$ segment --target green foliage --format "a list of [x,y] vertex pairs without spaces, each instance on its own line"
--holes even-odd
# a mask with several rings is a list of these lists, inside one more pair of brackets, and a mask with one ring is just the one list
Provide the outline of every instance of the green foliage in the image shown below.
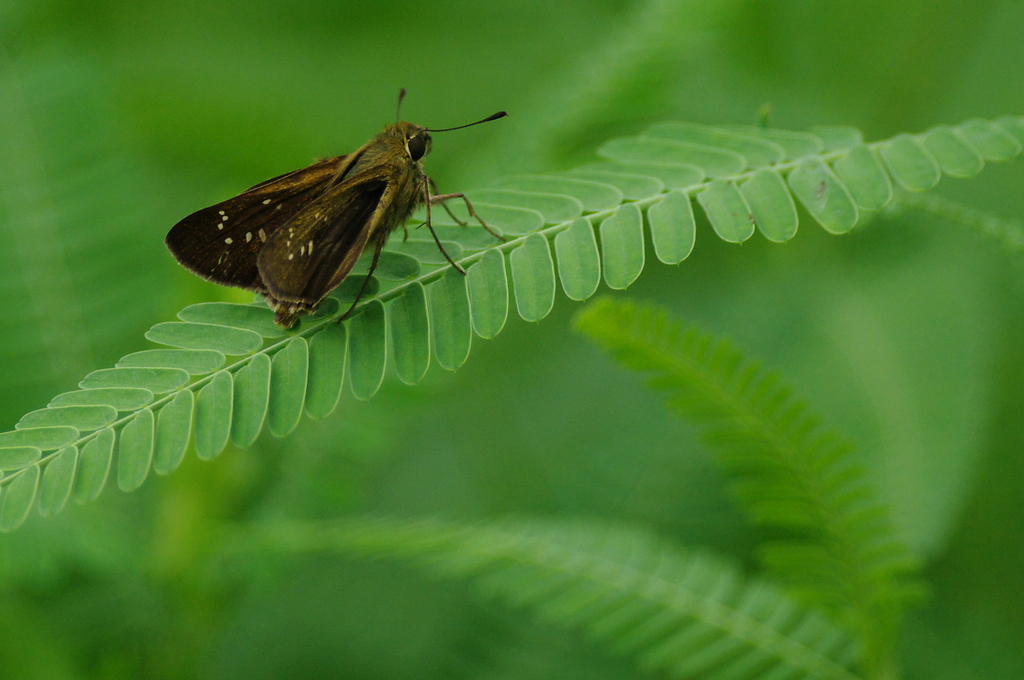
[[701,425],[703,436],[731,480],[735,494],[756,523],[782,534],[761,547],[761,560],[777,579],[791,586],[807,600],[827,607],[862,638],[869,668],[885,663],[908,600],[916,596],[922,586],[906,578],[915,570],[915,561],[896,537],[886,508],[846,443],[820,426],[819,421],[774,374],[764,372],[727,341],[717,340],[694,329],[685,329],[659,308],[603,299],[590,306],[576,318],[579,329],[599,342],[621,365],[650,375],[649,385],[667,392],[671,406]]
[[[173,271],[140,225],[155,218],[153,177],[134,159],[131,141],[111,121],[116,119],[109,105],[109,82],[87,62],[53,53],[22,60],[11,57],[0,45],[0,198],[0,287],[12,308],[0,317],[0,360],[4,392],[19,393],[39,401],[79,379],[92,366],[105,364],[131,348],[123,342],[126,336],[137,334],[156,319],[139,301],[153,299]],[[0,404],[0,418],[10,421],[18,415]]]
[[[476,206],[484,219],[512,236],[507,242],[481,239],[480,229],[450,232],[449,254],[473,273],[464,277],[448,265],[427,240],[432,236],[415,233],[400,247],[423,246],[434,256],[415,261],[408,253],[389,253],[383,287],[375,276],[369,295],[348,323],[347,367],[353,392],[360,399],[369,399],[383,384],[390,336],[403,381],[414,385],[427,371],[430,355],[446,370],[456,370],[468,359],[473,332],[493,338],[504,324],[509,293],[504,285],[504,259],[508,257],[518,314],[526,321],[541,321],[554,306],[557,278],[570,299],[587,298],[601,276],[610,289],[625,289],[639,277],[645,265],[644,210],[647,211],[657,253],[666,261],[677,261],[693,248],[693,209],[681,203],[693,195],[723,241],[743,243],[758,227],[769,240],[783,242],[796,234],[797,215],[794,198],[830,233],[845,233],[858,224],[860,210],[884,207],[892,197],[891,181],[911,190],[931,188],[941,170],[956,176],[983,168],[983,160],[1007,160],[1021,151],[1024,122],[1012,117],[994,123],[973,120],[955,128],[940,127],[918,136],[903,135],[865,146],[858,131],[834,128],[824,135],[742,127],[717,128],[690,124],[654,125],[644,136],[608,141],[599,152],[615,164],[588,166],[564,176],[524,176],[497,183],[509,189],[479,194]],[[146,334],[147,339],[176,349],[150,350],[125,356],[116,367],[92,372],[79,383],[86,393],[119,389],[147,390],[160,398],[113,420],[117,398],[81,398],[103,413],[81,429],[55,423],[73,416],[65,409],[70,397],[60,394],[46,410],[27,415],[18,425],[19,431],[0,435],[0,459],[13,460],[0,484],[10,488],[21,478],[38,479],[40,469],[59,456],[63,446],[83,447],[98,435],[82,434],[111,425],[122,428],[118,480],[123,491],[138,489],[146,478],[154,455],[154,441],[168,442],[161,469],[170,471],[191,431],[196,452],[202,460],[215,459],[232,436],[237,445],[253,442],[263,426],[263,415],[271,434],[286,437],[299,424],[309,389],[315,417],[324,417],[333,409],[335,390],[344,381],[345,343],[329,341],[343,303],[362,287],[361,277],[352,277],[295,333],[273,325],[271,311],[258,302],[250,305],[202,303],[182,309],[179,322],[156,323]],[[27,516],[36,485],[19,481],[3,528],[9,531]],[[158,414],[185,390],[195,393],[194,425],[185,419],[186,403],[162,419]],[[271,357],[270,385],[250,367],[257,357]],[[774,548],[775,558],[793,564],[807,557]],[[832,565],[849,564],[852,555],[841,552],[829,556]],[[805,452],[806,464],[829,457],[827,451]],[[841,585],[848,595],[868,587],[860,583]],[[833,568],[817,563],[808,572],[830,573]],[[847,534],[851,527],[831,528],[823,535]],[[310,344],[322,346],[316,361],[310,359]],[[761,508],[762,518],[777,515],[777,508]],[[557,276],[550,240],[553,240],[559,263]],[[243,357],[222,368],[226,356]],[[680,187],[679,169],[690,184]],[[236,402],[242,409],[236,422],[233,411]],[[964,163],[966,153],[977,162]]]
[[280,552],[336,551],[355,555],[396,557],[413,561],[444,577],[471,580],[484,595],[534,611],[548,623],[582,628],[614,652],[632,658],[642,670],[686,678],[734,679],[779,677],[854,680],[857,676],[848,669],[857,652],[855,641],[825,618],[800,606],[764,580],[744,579],[736,565],[706,552],[683,549],[640,529],[582,522],[527,520],[471,524],[431,521],[348,520],[331,523],[261,527],[235,547]]

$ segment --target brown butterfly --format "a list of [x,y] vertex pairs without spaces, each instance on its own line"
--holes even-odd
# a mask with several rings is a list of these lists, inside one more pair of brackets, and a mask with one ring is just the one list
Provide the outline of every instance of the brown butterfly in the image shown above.
[[325,297],[345,279],[365,249],[372,244],[373,256],[366,281],[344,318],[352,312],[366,288],[387,238],[422,204],[426,206],[426,225],[450,264],[462,271],[444,250],[430,223],[430,207],[452,199],[464,199],[470,215],[498,239],[502,238],[485,224],[462,193],[435,195],[436,187],[421,165],[432,144],[430,133],[460,129],[506,116],[503,111],[475,123],[454,128],[432,130],[407,122],[396,122],[351,154],[323,160],[306,167],[265,181],[228,200],[195,212],[174,225],[164,242],[179,263],[205,280],[260,293],[275,312],[275,323],[288,329],[295,325],[300,314],[315,312]]

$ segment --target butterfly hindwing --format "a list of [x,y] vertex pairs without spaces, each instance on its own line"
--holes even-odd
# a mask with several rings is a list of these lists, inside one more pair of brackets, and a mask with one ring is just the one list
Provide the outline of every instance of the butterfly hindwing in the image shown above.
[[166,237],[166,245],[178,261],[192,272],[209,281],[259,292],[266,292],[257,264],[259,253],[274,234],[301,212],[305,206],[323,195],[340,176],[346,156],[319,161],[308,167],[267,180],[228,200],[193,213],[174,226]]

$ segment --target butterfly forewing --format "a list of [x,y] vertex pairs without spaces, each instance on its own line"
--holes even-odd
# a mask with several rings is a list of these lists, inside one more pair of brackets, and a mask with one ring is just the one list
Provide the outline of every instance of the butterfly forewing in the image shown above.
[[296,302],[315,307],[350,271],[378,226],[378,216],[382,197],[387,188],[385,179],[373,179],[357,176],[327,190],[322,196],[312,201],[268,241],[259,255],[258,262],[262,279],[270,294],[278,300]]
[[343,171],[345,156],[323,160],[309,167],[276,177],[256,185],[236,197],[193,213],[176,224],[167,235],[166,245],[180,263],[194,273],[215,283],[261,292],[266,291],[257,263],[259,254],[271,237],[300,213],[306,205],[323,196]]

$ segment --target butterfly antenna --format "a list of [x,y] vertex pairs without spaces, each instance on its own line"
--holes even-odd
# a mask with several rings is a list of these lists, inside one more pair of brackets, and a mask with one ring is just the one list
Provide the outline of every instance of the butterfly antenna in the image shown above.
[[404,87],[400,89],[396,111],[396,122],[399,122],[401,120],[400,113],[402,103],[406,95],[406,90]]
[[505,111],[500,111],[486,118],[476,122],[451,128],[441,129],[428,129],[427,132],[440,132],[456,130],[476,125],[498,119],[508,115]]

